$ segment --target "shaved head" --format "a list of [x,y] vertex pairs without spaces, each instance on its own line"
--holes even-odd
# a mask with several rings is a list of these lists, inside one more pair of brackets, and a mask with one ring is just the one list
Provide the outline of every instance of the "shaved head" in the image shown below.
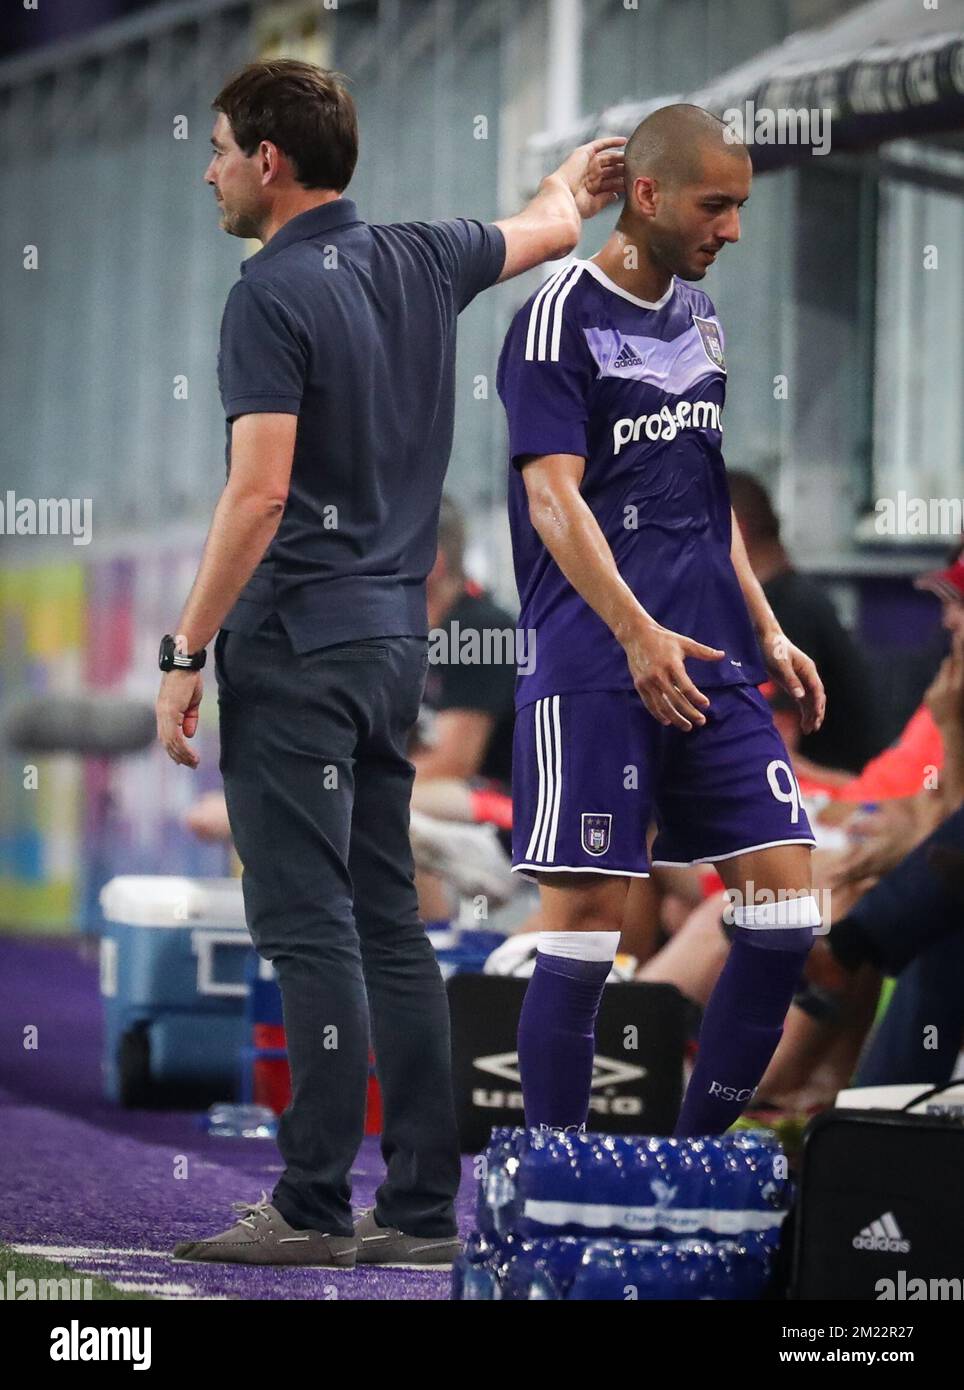
[[668,186],[679,187],[698,182],[702,175],[705,154],[722,153],[744,159],[749,156],[744,144],[724,139],[727,128],[720,119],[695,105],[680,103],[658,109],[645,119],[630,136],[624,152],[626,172],[627,192],[638,177],[653,178]]
[[725,242],[739,239],[739,209],[748,197],[753,168],[745,144],[731,139],[729,129],[721,120],[696,105],[681,103],[654,110],[633,132],[624,149],[626,198],[616,229],[636,244],[645,244],[651,261],[687,280],[701,278]]

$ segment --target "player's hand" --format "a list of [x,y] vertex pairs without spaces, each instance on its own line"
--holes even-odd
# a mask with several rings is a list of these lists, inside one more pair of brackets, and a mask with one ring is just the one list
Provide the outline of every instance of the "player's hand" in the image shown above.
[[626,142],[625,137],[615,136],[597,139],[578,147],[555,172],[555,176],[566,184],[573,196],[580,216],[584,219],[592,217],[624,196],[625,186],[623,147]]
[[828,885],[832,888],[884,876],[912,850],[922,837],[916,831],[913,809],[897,800],[883,804],[873,812],[858,811],[846,825],[851,842],[829,867],[827,875]]
[[801,732],[806,735],[817,731],[822,725],[826,707],[825,691],[814,661],[797,647],[779,630],[761,638],[760,643],[766,666],[771,676],[798,704]]
[[709,700],[694,684],[685,670],[684,659],[691,658],[709,661],[720,661],[725,655],[724,651],[710,647],[651,622],[636,632],[623,644],[636,690],[651,715],[665,726],[674,726],[688,732],[696,725],[701,727],[706,722],[703,710],[710,704]]
[[194,737],[198,723],[198,711],[203,693],[203,683],[200,672],[174,669],[163,675],[156,703],[157,737],[175,763],[193,768],[199,766],[199,757],[187,746],[185,739]]

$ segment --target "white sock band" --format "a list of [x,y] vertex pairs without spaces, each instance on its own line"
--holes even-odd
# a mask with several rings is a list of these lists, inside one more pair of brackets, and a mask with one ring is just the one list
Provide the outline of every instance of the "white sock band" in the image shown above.
[[620,932],[591,931],[549,932],[538,932],[537,951],[540,953],[574,960],[591,961],[614,961],[619,946]]
[[740,927],[767,929],[781,928],[820,927],[822,920],[818,904],[812,893],[781,899],[777,901],[735,906],[731,909],[733,923]]

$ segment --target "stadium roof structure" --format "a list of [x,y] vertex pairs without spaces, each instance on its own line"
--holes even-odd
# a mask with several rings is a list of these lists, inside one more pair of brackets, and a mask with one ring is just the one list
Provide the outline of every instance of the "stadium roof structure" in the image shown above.
[[[831,111],[833,149],[855,150],[902,138],[964,129],[964,0],[940,0],[935,9],[903,0],[872,0],[824,26],[798,32],[693,92],[669,94],[642,102],[624,102],[584,118],[566,130],[536,136],[527,145],[534,172],[546,173],[576,144],[602,134],[629,134],[651,111],[676,101],[689,101],[721,116],[736,109],[749,118],[754,111]],[[752,156],[756,170],[774,169],[801,162],[811,152],[804,143],[755,143]]]

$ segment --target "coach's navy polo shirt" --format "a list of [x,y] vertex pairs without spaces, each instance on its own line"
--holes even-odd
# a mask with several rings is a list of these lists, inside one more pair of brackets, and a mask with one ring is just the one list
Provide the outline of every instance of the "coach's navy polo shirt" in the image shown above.
[[229,292],[220,332],[219,385],[228,424],[228,472],[231,420],[244,413],[290,413],[299,416],[290,488],[280,529],[221,627],[251,634],[272,611],[278,613],[297,652],[346,641],[390,635],[424,635],[427,630],[424,583],[436,555],[438,508],[453,437],[456,320],[458,312],[498,278],[504,263],[505,240],[497,227],[468,219],[377,226],[361,220],[351,199],[340,198],[292,218],[241,267],[242,277]]

